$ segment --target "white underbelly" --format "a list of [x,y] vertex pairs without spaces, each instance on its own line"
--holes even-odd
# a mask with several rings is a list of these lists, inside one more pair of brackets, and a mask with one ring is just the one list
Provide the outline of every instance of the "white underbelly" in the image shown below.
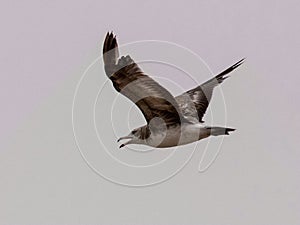
[[156,147],[162,148],[175,146],[182,145],[194,142],[199,140],[201,136],[200,132],[202,131],[201,127],[204,127],[200,124],[186,124],[181,127],[179,126],[170,129],[163,133],[157,133],[151,134],[149,138],[147,140],[147,144],[151,146]]

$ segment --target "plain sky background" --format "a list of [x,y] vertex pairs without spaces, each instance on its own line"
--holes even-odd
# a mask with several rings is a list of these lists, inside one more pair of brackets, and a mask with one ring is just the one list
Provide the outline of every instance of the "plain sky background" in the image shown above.
[[[0,125],[1,148],[0,167],[0,224],[232,224],[266,225],[273,224],[300,225],[299,139],[300,135],[299,94],[300,71],[299,54],[300,39],[299,24],[300,6],[298,1],[258,1],[159,1],[34,1],[1,1],[0,6],[1,40],[0,45],[1,112]],[[237,128],[237,132],[224,139],[221,154],[211,168],[204,173],[196,172],[203,149],[201,145],[188,165],[176,176],[162,184],[145,188],[130,188],[111,183],[96,175],[85,163],[76,147],[72,131],[71,110],[75,88],[84,70],[99,53],[105,33],[111,29],[117,34],[121,43],[152,39],[170,41],[186,47],[201,56],[215,74],[243,57],[247,57],[246,64],[229,79],[222,87],[226,101],[228,116],[227,123]],[[127,124],[119,124],[125,132]],[[103,71],[99,66],[99,76]],[[110,169],[109,163],[105,168]]]

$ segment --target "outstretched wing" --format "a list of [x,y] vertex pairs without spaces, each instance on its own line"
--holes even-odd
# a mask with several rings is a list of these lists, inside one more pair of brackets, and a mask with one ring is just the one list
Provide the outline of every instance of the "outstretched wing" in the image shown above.
[[163,120],[166,124],[168,126],[175,124],[180,123],[183,118],[180,112],[179,106],[174,98],[167,90],[141,71],[137,64],[128,56],[119,58],[118,46],[116,38],[112,33],[107,33],[104,43],[103,50],[103,57],[106,75],[112,80],[115,89],[135,103],[142,112],[148,124],[154,118],[158,117]]
[[199,86],[184,93],[180,95],[175,98],[181,110],[183,115],[193,122],[197,120],[200,122],[204,122],[202,119],[207,109],[212,96],[214,87],[223,82],[223,81],[230,76],[225,76],[243,63],[244,59],[242,59],[213,78],[207,81]]

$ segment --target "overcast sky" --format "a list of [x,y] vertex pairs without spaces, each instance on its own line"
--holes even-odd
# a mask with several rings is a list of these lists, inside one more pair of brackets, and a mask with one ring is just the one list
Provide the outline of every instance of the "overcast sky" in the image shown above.
[[[256,225],[283,224],[296,225],[300,223],[299,141],[300,131],[299,98],[299,49],[300,43],[299,20],[300,6],[298,1],[232,1],[163,1],[142,2],[138,1],[29,1],[1,1],[0,6],[1,40],[0,45],[0,74],[2,111],[0,121],[1,152],[0,163],[0,224],[207,224]],[[137,109],[126,99],[116,93],[104,75],[100,59],[95,63],[82,83],[84,92],[76,98],[82,103],[75,105],[77,145],[74,138],[72,123],[72,104],[75,91],[85,70],[100,54],[104,37],[108,30],[116,32],[120,44],[146,40],[159,40],[178,44],[170,50],[163,50],[170,45],[156,46],[143,55],[141,49],[133,46],[122,49],[127,55],[132,51],[137,60],[159,59],[171,55],[185,66],[192,62],[198,72],[191,72],[194,80],[189,80],[174,66],[140,65],[143,69],[152,74],[167,88],[176,92],[176,87],[187,89],[205,80],[244,57],[246,61],[215,93],[211,108],[213,113],[206,115],[207,121],[216,124],[225,123],[238,130],[222,140],[215,138],[195,144],[184,146],[176,150],[140,152],[129,150],[119,151],[115,136],[123,135],[136,125],[143,123],[143,118]],[[221,146],[219,156],[209,169],[202,173],[198,172],[199,162],[207,144],[209,152],[205,158],[208,163]],[[84,130],[94,122],[91,108],[102,85],[104,89],[95,105],[95,130]],[[154,183],[160,180],[166,181],[155,185],[137,188],[119,185],[115,183],[139,184]],[[151,170],[145,171],[138,166],[152,165],[166,159]],[[120,161],[129,165],[138,165],[127,170]],[[181,60],[181,52],[192,59]],[[97,133],[103,141],[102,145],[96,141]],[[179,173],[167,180],[178,169]],[[108,108],[115,100],[113,109]],[[196,53],[202,60],[186,49]],[[113,162],[111,155],[118,159]],[[105,153],[108,148],[110,155]]]

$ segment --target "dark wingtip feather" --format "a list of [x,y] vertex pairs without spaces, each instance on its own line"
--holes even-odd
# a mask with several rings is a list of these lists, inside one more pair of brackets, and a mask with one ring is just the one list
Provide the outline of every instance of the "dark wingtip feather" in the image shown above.
[[117,60],[119,56],[118,45],[116,37],[117,36],[112,33],[114,32],[107,32],[104,42],[103,47],[103,58],[105,67],[105,71],[106,73],[109,77],[115,72],[116,68],[115,66],[117,62]]
[[232,68],[234,69],[243,64],[245,60],[245,58],[242,58],[242,59],[233,65]]
[[107,32],[107,34],[106,34],[103,46],[103,53],[105,53],[117,47],[118,47],[116,37],[117,36],[112,33],[114,32]]
[[245,60],[245,58],[243,58],[236,63],[231,66],[225,70],[221,72],[221,73],[216,76],[217,79],[221,79],[221,81],[222,81],[228,77],[223,77],[227,74],[231,72],[235,69],[241,65],[242,65]]

